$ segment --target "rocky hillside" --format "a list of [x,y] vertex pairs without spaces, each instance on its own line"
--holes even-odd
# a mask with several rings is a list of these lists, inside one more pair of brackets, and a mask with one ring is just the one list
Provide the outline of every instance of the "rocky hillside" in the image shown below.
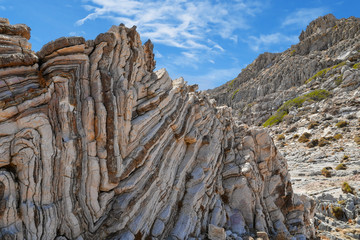
[[[237,117],[243,122],[249,124],[262,125],[284,102],[300,96],[310,91],[321,87],[329,91],[338,88],[341,92],[349,87],[352,88],[357,88],[360,83],[356,82],[353,84],[351,79],[345,79],[348,75],[344,75],[345,69],[340,71],[341,67],[345,65],[350,69],[354,66],[354,70],[359,66],[357,64],[360,60],[360,19],[353,17],[346,19],[337,19],[330,14],[319,18],[310,23],[306,30],[301,33],[299,37],[300,42],[289,49],[281,53],[265,53],[260,55],[254,62],[249,65],[234,79],[223,85],[207,92],[217,101],[218,105],[227,105],[233,108]],[[327,77],[334,76],[333,80],[326,85],[320,83],[323,76]]]
[[[289,109],[289,113],[285,115],[280,123],[269,126],[269,131],[274,138],[279,151],[285,156],[288,162],[294,190],[300,193],[313,197],[317,202],[315,221],[318,236],[329,237],[324,239],[360,239],[360,200],[358,196],[360,189],[360,88],[355,88],[360,82],[360,71],[346,65],[329,71],[339,71],[314,82],[314,86],[339,85],[332,90],[332,94],[324,94],[324,99],[317,101],[306,101],[299,105],[294,105]],[[288,101],[286,105],[295,102],[300,102],[301,97]],[[343,82],[339,83],[333,81],[343,75]]]
[[152,43],[148,42],[143,45],[135,28],[115,26],[95,39],[86,41],[82,37],[61,38],[47,44],[37,53],[32,52],[29,42],[30,30],[26,25],[10,25],[7,19],[0,19],[0,239],[227,239],[273,238],[284,239],[303,239],[314,237],[313,216],[314,202],[293,192],[286,161],[276,148],[272,139],[265,130],[239,126],[232,117],[231,109],[227,107],[218,107],[203,93],[195,92],[195,87],[186,85],[183,79],[171,80],[164,69],[153,72],[155,66]]
[[226,104],[233,107],[236,116],[242,122],[249,124],[263,125],[275,140],[275,145],[288,161],[294,191],[313,197],[316,202],[315,215],[314,219],[317,237],[324,239],[360,239],[360,201],[358,197],[360,190],[360,31],[360,19],[352,17],[348,19],[337,19],[332,15],[326,15],[311,22],[305,31],[299,37],[300,42],[284,52],[275,54],[269,53],[262,54],[233,80],[224,85],[209,91],[210,96],[214,97],[219,105]]

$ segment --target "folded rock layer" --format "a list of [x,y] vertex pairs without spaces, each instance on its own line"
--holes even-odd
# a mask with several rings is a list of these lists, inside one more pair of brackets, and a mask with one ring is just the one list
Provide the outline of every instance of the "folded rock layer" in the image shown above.
[[298,196],[293,193],[285,159],[280,155],[266,131],[237,125],[231,115],[231,108],[218,106],[204,94],[196,92],[196,86],[187,86],[182,78],[172,81],[164,69],[153,72],[155,65],[152,42],[148,41],[143,46],[135,27],[114,26],[106,33],[101,34],[94,40],[85,41],[82,37],[61,38],[47,44],[35,55],[27,41],[30,36],[30,29],[24,25],[10,25],[6,19],[1,19],[0,26],[0,239],[185,239],[196,238],[225,239],[225,231],[242,236],[252,235],[289,238],[294,235],[297,239],[311,238],[314,233],[312,222],[314,204],[303,196]]

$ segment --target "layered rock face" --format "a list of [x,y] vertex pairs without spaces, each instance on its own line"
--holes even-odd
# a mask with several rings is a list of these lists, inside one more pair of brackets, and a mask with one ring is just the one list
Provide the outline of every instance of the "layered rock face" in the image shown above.
[[151,41],[143,45],[135,28],[129,29],[121,25],[112,27],[107,33],[101,34],[94,40],[85,41],[82,37],[61,38],[47,44],[35,55],[29,46],[30,29],[24,25],[10,25],[6,19],[2,19],[0,25],[0,104],[0,239],[151,239],[181,239],[198,238],[223,239],[227,237],[253,236],[294,237],[301,239],[313,237],[312,217],[314,205],[303,196],[298,196],[293,193],[285,159],[278,152],[272,140],[265,130],[250,129],[236,124],[228,107],[215,107],[214,102],[205,95],[195,91],[196,86],[187,86],[183,79],[171,80],[164,69],[153,72],[155,64]]
[[360,57],[360,19],[353,17],[346,19],[337,19],[331,14],[319,18],[310,23],[306,30],[301,33],[299,37],[300,42],[282,53],[265,53],[260,55],[254,62],[250,64],[233,80],[217,88],[208,91],[211,97],[217,100],[219,105],[224,104],[232,107],[235,111],[236,116],[244,123],[251,124],[260,125],[266,121],[271,115],[275,111],[286,101],[305,93],[297,88],[305,84],[305,82],[319,71],[326,68],[334,66],[344,61],[356,62]]

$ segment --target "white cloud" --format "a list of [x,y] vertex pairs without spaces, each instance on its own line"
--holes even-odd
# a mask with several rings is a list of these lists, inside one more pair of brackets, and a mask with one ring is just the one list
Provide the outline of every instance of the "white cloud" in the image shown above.
[[234,78],[240,73],[241,69],[240,67],[234,67],[236,68],[222,69],[214,69],[207,73],[203,75],[196,76],[190,75],[192,76],[183,75],[184,79],[190,83],[188,84],[198,84],[200,90],[205,90],[214,88],[219,86],[230,79]]
[[154,50],[155,58],[162,58],[163,56],[158,50]]
[[84,36],[86,34],[85,31],[81,31],[77,32],[73,31],[74,32],[69,32],[69,34],[67,35],[72,36]]
[[137,25],[138,29],[142,37],[149,38],[154,42],[174,47],[186,49],[199,49],[207,51],[224,51],[223,47],[216,43],[208,42],[207,39],[214,36],[237,41],[236,30],[249,28],[247,18],[254,16],[264,8],[264,4],[259,1],[243,0],[221,1],[202,0],[198,1],[184,0],[155,0],[151,1],[131,0],[88,0],[84,6],[85,9],[90,12],[87,16],[77,21],[77,25],[82,25],[87,21],[94,20],[98,18],[106,18],[111,20],[116,24],[123,23],[127,26]]
[[254,36],[250,36],[248,40],[246,41],[251,49],[256,52],[260,51],[264,48],[270,47],[271,45],[280,44],[293,44],[297,42],[298,42],[298,37],[294,35],[295,36],[288,36],[281,33],[274,33],[272,34],[265,35],[261,35],[258,37]]
[[291,25],[295,25],[296,27],[303,28],[307,26],[311,21],[329,12],[329,9],[328,9],[324,7],[320,7],[318,8],[303,8],[296,11],[287,16],[282,24],[282,27],[290,26]]

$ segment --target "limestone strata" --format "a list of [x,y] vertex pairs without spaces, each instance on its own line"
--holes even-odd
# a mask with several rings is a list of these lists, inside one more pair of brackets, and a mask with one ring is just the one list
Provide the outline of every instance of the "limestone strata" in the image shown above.
[[227,83],[214,89],[207,91],[219,104],[225,104],[233,108],[236,115],[242,122],[249,124],[261,125],[286,101],[301,95],[305,92],[299,88],[303,85],[311,89],[311,84],[306,83],[308,79],[312,77],[321,70],[335,66],[346,61],[350,63],[355,63],[360,61],[360,18],[351,17],[347,19],[336,19],[331,13],[312,21],[309,25],[299,36],[300,42],[281,53],[262,53],[235,78]]
[[164,69],[153,72],[155,66],[152,43],[148,42],[143,46],[135,29],[122,26],[114,26],[106,33],[101,34],[94,40],[86,41],[80,37],[61,38],[47,44],[35,55],[29,48],[26,25],[12,26],[5,20],[1,20],[1,47],[0,63],[6,63],[10,58],[18,59],[1,65],[0,75],[2,108],[0,114],[0,239],[163,239],[169,237],[173,239],[203,238],[224,239],[226,233],[241,236],[282,236],[288,238],[292,236],[302,239],[313,236],[311,217],[314,206],[303,196],[298,196],[293,193],[285,159],[278,153],[272,140],[265,130],[250,129],[236,124],[228,107],[218,107],[202,93],[195,92],[196,86],[187,86],[182,78],[172,81]]

